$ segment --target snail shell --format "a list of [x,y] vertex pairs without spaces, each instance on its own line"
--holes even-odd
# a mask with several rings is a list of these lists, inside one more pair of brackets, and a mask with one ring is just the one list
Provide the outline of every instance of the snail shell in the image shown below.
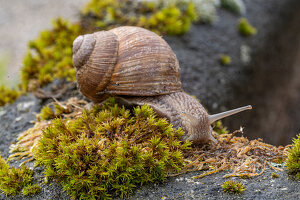
[[124,26],[107,31],[102,31],[77,37],[73,44],[73,63],[77,70],[76,76],[80,91],[88,98],[96,102],[101,102],[108,95],[146,96],[154,96],[172,93],[182,91],[180,77],[180,70],[177,58],[170,47],[161,37],[154,33],[145,29],[137,27]]

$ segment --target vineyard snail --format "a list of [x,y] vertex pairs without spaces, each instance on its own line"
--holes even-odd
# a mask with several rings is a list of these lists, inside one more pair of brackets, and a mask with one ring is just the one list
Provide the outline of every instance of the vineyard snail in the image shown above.
[[124,105],[130,106],[148,104],[159,116],[166,117],[175,128],[181,127],[185,133],[182,140],[191,140],[197,142],[206,142],[211,141],[216,142],[215,138],[211,135],[212,131],[211,124],[216,121],[225,117],[251,108],[251,106],[247,106],[218,114],[213,115],[209,115],[201,104],[194,98],[184,92],[181,86],[179,64],[175,54],[170,47],[161,37],[150,31],[139,27],[124,26],[107,31],[102,31],[77,37],[73,43],[73,62],[76,69],[76,76],[80,92],[95,103],[104,101],[108,96],[115,96],[118,102]]

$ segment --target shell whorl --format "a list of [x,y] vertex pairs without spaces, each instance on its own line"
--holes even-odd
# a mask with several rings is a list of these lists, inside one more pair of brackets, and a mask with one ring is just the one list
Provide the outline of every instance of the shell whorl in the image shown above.
[[[79,50],[74,54],[73,59],[74,65],[76,66],[74,61],[79,60],[78,63],[83,64],[79,67],[76,67],[77,71],[76,75],[78,84],[80,90],[85,96],[93,101],[97,102],[101,100],[102,95],[107,85],[110,81],[113,71],[117,61],[118,43],[116,35],[110,32],[106,31],[101,31],[93,34],[89,34],[87,41],[84,47],[85,41],[84,39]],[[81,38],[79,38],[79,42],[74,41],[74,49],[78,48],[75,45],[80,42]],[[78,54],[81,50],[84,53]],[[80,55],[77,58],[77,54]],[[86,46],[90,45],[88,48]]]
[[90,56],[93,50],[94,46],[96,42],[95,37],[92,35],[94,34],[86,34],[88,35],[80,36],[79,36],[74,40],[73,45],[73,63],[76,68],[79,69],[86,63]]
[[182,91],[180,77],[180,68],[175,54],[166,42],[159,36],[152,32],[142,28],[136,27],[124,26],[107,31],[103,31],[78,37],[73,44],[73,61],[77,71],[76,75],[79,87],[82,93],[90,99],[96,102],[103,100],[102,95],[108,95],[145,96],[153,96]]

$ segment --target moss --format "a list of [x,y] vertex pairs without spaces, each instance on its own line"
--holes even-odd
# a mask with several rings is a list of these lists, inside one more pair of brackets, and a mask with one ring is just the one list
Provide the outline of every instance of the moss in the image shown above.
[[221,6],[226,9],[234,13],[239,14],[244,14],[245,12],[245,6],[242,0],[221,0]]
[[31,183],[33,179],[33,171],[24,166],[21,168],[10,167],[4,159],[0,156],[0,188],[2,192],[8,195],[15,195],[19,194],[19,193],[23,187]]
[[69,107],[65,106],[63,106],[55,102],[54,104],[53,102],[54,109],[53,109],[49,106],[44,106],[41,110],[40,114],[37,115],[38,122],[39,121],[44,120],[48,120],[53,119],[57,117],[61,117],[63,114],[67,114],[71,112],[73,110]]
[[35,184],[33,185],[29,184],[29,185],[23,188],[22,193],[24,196],[27,196],[36,194],[41,192],[41,187],[39,185]]
[[220,61],[221,65],[225,65],[223,66],[228,65],[231,63],[231,57],[225,54],[222,54],[220,57]]
[[55,114],[49,106],[44,106],[41,110],[41,114],[40,112],[39,116],[41,119],[42,120],[47,120],[55,118],[56,115]]
[[22,93],[18,90],[6,88],[3,84],[1,87],[0,85],[0,106],[5,106],[3,105],[8,104],[14,102],[16,98],[17,99],[21,94]]
[[176,130],[163,118],[157,118],[152,109],[146,106],[137,107],[132,111],[126,109],[115,104],[114,99],[111,99],[101,107],[97,105],[93,107],[90,111],[84,110],[81,116],[74,119],[57,119],[53,120],[52,125],[45,129],[41,138],[33,150],[35,158],[38,164],[42,164],[45,168],[46,179],[54,178],[60,181],[67,192],[74,198],[89,199],[106,199],[116,195],[125,196],[135,188],[148,182],[164,182],[168,173],[180,171],[185,163],[183,158],[182,151],[190,147],[190,142],[183,143],[179,139],[183,134],[183,130]]
[[70,24],[69,22],[59,18],[53,22],[53,29],[41,32],[39,37],[29,43],[28,52],[24,59],[23,63],[24,65],[21,72],[22,88],[27,91],[31,91],[46,84],[51,82],[54,78],[65,78],[74,81],[75,79],[75,70],[72,63],[72,44],[74,39],[81,33],[81,29],[79,25],[74,24]]
[[[201,23],[212,23],[216,20],[218,19],[216,8],[219,6],[217,1],[213,0],[189,0],[195,5],[196,11],[196,22]],[[179,1],[183,1],[181,0],[176,0]]]
[[272,178],[279,178],[279,175],[275,173],[272,173]]
[[239,20],[238,29],[241,35],[246,36],[251,36],[257,34],[257,29],[250,24],[246,18],[242,18]]
[[223,183],[222,188],[224,189],[224,193],[225,192],[233,194],[239,194],[244,192],[245,190],[245,188],[243,184],[238,182],[233,179],[231,179],[229,180],[224,182],[224,185]]
[[300,135],[299,133],[297,137],[293,139],[293,143],[291,147],[288,150],[288,157],[286,162],[286,166],[290,173],[295,175],[296,177],[300,179]]
[[153,2],[141,1],[140,2],[129,0],[105,0],[101,1],[97,0],[92,0],[83,10],[83,15],[93,17],[93,26],[103,29],[108,29],[122,25],[130,25],[143,27],[151,30],[159,34],[176,35],[183,34],[188,31],[191,24],[196,18],[196,11],[192,2],[184,1],[173,1],[167,5],[162,1]]
[[213,130],[217,133],[220,134],[228,134],[229,132],[227,128],[228,127],[226,127],[223,125],[221,120],[219,120],[215,122],[213,126]]

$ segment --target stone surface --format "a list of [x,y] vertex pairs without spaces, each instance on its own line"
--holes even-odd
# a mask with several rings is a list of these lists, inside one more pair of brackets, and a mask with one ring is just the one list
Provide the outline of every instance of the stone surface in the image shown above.
[[[225,119],[225,123],[231,130],[238,129],[240,125],[245,127],[245,136],[252,138],[260,137],[270,144],[285,145],[290,143],[292,137],[296,136],[300,129],[300,104],[300,74],[299,70],[300,46],[300,1],[296,0],[283,1],[279,0],[244,0],[247,11],[245,16],[258,31],[257,35],[250,37],[242,37],[237,30],[239,16],[223,10],[218,10],[219,20],[211,25],[194,25],[189,32],[181,37],[166,37],[167,41],[174,50],[179,60],[181,68],[181,76],[184,89],[189,93],[198,97],[211,114],[245,105],[252,104],[254,109]],[[232,57],[232,64],[223,67],[219,62],[220,55],[225,53]]]

